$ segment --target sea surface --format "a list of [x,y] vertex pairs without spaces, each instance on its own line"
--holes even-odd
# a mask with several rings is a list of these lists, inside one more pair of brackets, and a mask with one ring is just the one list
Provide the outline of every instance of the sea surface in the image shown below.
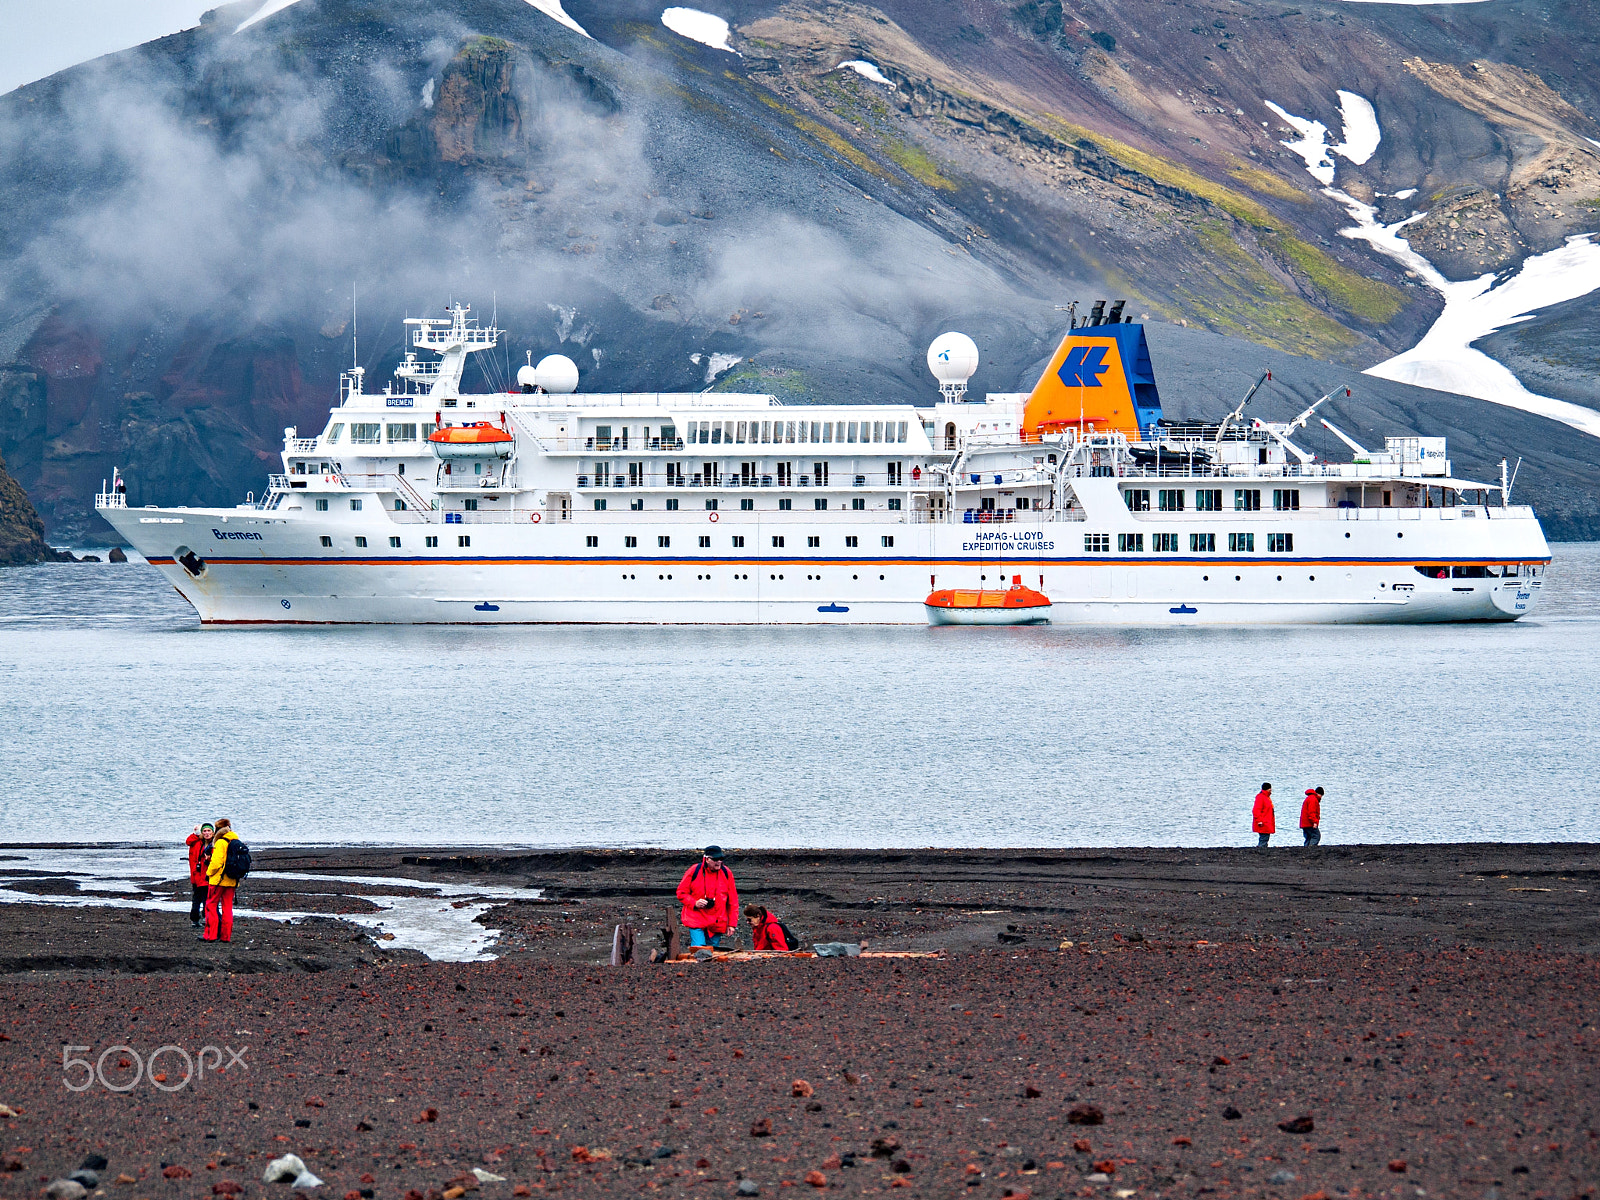
[[1118,631],[1102,629],[611,627],[201,629],[190,607],[146,564],[64,564],[0,571],[0,842],[174,841],[200,821],[227,815],[249,842],[785,847],[1250,846],[1250,801],[1263,780],[1274,782],[1280,844],[1297,843],[1299,796],[1322,785],[1324,843],[1600,840],[1600,544],[1558,545],[1537,614],[1513,625],[1314,627]]

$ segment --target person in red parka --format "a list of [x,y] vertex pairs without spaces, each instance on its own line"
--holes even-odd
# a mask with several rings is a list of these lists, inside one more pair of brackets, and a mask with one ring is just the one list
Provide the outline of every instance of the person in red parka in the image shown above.
[[753,904],[745,906],[744,915],[750,920],[752,931],[752,949],[759,950],[786,952],[796,950],[796,946],[790,945],[781,924],[775,915],[762,906]]
[[1252,831],[1258,834],[1258,848],[1267,848],[1270,836],[1275,832],[1275,815],[1271,792],[1272,787],[1271,783],[1263,783],[1261,791],[1255,797],[1252,820]]
[[706,847],[699,862],[685,873],[675,893],[683,906],[679,922],[689,930],[691,946],[720,946],[720,938],[734,929],[739,921],[739,901],[732,871],[723,863],[723,852],[718,845]]
[[192,896],[190,917],[192,926],[198,930],[202,923],[202,917],[209,889],[207,874],[213,838],[213,825],[208,822],[195,828],[187,839],[189,862],[189,874],[192,887]]
[[1300,824],[1303,834],[1305,847],[1320,845],[1320,803],[1325,791],[1320,786],[1306,791],[1300,816]]

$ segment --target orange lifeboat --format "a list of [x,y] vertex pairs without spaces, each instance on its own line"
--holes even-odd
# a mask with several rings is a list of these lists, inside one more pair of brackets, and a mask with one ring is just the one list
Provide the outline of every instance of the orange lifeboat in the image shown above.
[[510,432],[487,422],[476,422],[443,427],[428,435],[428,439],[436,456],[441,459],[509,458],[514,448],[514,438]]
[[950,589],[935,591],[928,596],[924,603],[929,623],[935,625],[1015,625],[1048,623],[1051,601],[1040,591],[1024,586],[1020,576],[1014,576],[1010,589]]

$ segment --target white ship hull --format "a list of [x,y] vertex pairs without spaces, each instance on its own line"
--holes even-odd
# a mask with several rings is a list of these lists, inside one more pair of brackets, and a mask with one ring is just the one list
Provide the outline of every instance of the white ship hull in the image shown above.
[[[753,624],[925,624],[924,598],[935,588],[996,586],[1016,573],[1052,598],[1051,623],[1133,626],[1509,621],[1528,613],[1543,581],[1532,573],[1550,556],[1531,510],[1497,508],[1334,512],[1295,520],[1295,555],[1084,554],[1086,521],[1044,521],[978,529],[1006,551],[974,553],[974,526],[938,524],[739,521],[731,514],[718,524],[623,520],[471,525],[397,524],[384,512],[362,522],[277,517],[249,510],[107,509],[102,514],[192,603],[204,624],[503,624],[542,623]],[[1528,564],[1514,577],[1427,578],[1415,566],[1431,560],[1468,565]],[[790,549],[815,537],[825,546],[840,544],[847,529],[867,551],[851,555]],[[703,528],[722,542],[741,532],[752,551],[737,556],[696,545]],[[601,555],[585,544],[596,529],[612,547],[631,537],[650,551]],[[183,548],[195,549],[205,565],[197,577],[173,557]],[[1386,555],[1402,540],[1416,553]],[[442,546],[422,548],[430,535]]]

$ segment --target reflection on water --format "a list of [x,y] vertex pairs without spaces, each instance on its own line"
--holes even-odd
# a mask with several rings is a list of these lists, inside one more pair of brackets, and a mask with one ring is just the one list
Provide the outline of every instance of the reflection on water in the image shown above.
[[53,565],[0,572],[0,838],[36,841],[179,838],[199,819],[227,814],[251,841],[789,846],[1249,845],[1249,800],[1265,778],[1279,793],[1279,842],[1297,841],[1298,793],[1324,785],[1324,842],[1600,839],[1592,794],[1600,703],[1590,682],[1600,648],[1600,545],[1559,546],[1537,616],[1514,625],[1163,630],[895,628],[541,627],[200,630],[189,607],[146,565]]

